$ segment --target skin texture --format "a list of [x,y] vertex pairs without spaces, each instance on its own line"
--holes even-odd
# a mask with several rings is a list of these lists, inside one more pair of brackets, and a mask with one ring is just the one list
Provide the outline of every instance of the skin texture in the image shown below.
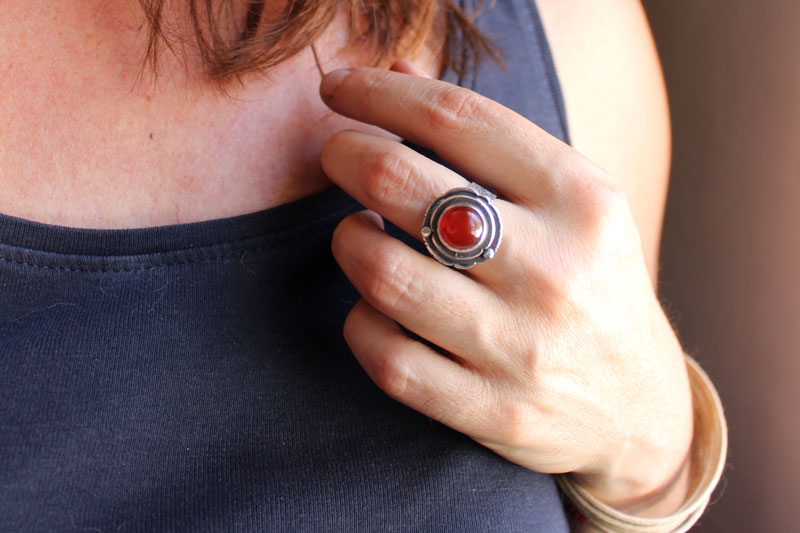
[[545,26],[564,95],[572,144],[577,150],[606,170],[611,183],[624,192],[641,237],[646,260],[653,282],[657,280],[659,243],[669,172],[671,147],[669,117],[665,87],[655,47],[642,6],[637,0],[606,0],[602,2],[591,0],[538,0],[537,4]]
[[[333,238],[333,254],[364,297],[347,319],[344,335],[357,358],[377,384],[394,398],[470,436],[510,460],[540,472],[573,472],[599,497],[620,508],[646,512],[654,494],[661,494],[683,469],[691,438],[691,408],[682,351],[652,291],[638,233],[623,193],[609,185],[606,173],[575,151],[507,109],[469,91],[422,77],[369,69],[330,73],[322,83],[323,99],[337,112],[377,126],[432,149],[466,174],[499,192],[498,208],[505,223],[504,241],[495,258],[464,273],[444,268],[384,234],[374,214],[355,214],[341,223]],[[395,142],[349,130],[334,135],[321,153],[324,172],[360,202],[413,235],[420,235],[422,215],[427,205],[443,191],[468,184],[465,179]],[[397,322],[447,351],[446,357],[400,333]]]
[[[14,128],[0,128],[0,212],[52,224],[99,228],[128,228],[185,223],[237,215],[287,203],[331,186],[321,169],[318,156],[327,137],[345,127],[359,127],[355,122],[329,112],[317,94],[320,77],[310,49],[262,77],[253,77],[244,87],[230,86],[227,96],[204,82],[174,58],[165,53],[158,79],[138,79],[144,44],[135,29],[141,22],[141,13],[131,12],[128,0],[92,1],[76,3],[8,1],[0,21],[0,124],[13,124]],[[327,71],[362,61],[357,57],[336,55],[345,42],[343,21],[337,21],[316,45]]]
[[[1,120],[15,128],[0,128],[0,212],[49,223],[83,227],[130,228],[206,220],[260,210],[311,194],[335,182],[374,211],[346,218],[332,243],[335,256],[364,297],[349,316],[344,333],[362,366],[388,394],[452,426],[513,461],[545,472],[572,472],[602,499],[629,511],[655,515],[670,512],[683,496],[682,473],[691,435],[690,400],[680,347],[652,291],[667,169],[668,133],[660,74],[639,5],[621,0],[604,3],[585,1],[566,12],[553,0],[539,2],[564,88],[574,142],[599,165],[499,105],[425,77],[436,63],[422,58],[423,69],[401,62],[393,72],[360,69],[339,84],[329,76],[319,98],[319,76],[310,51],[225,96],[200,84],[177,62],[167,62],[158,81],[138,82],[136,19],[121,1],[46,4],[9,1],[0,20]],[[498,190],[506,229],[498,257],[464,274],[446,269],[385,236],[377,213],[418,236],[424,208],[435,197],[465,180],[400,146],[397,135],[431,147],[472,178]],[[336,23],[317,45],[325,71],[358,63],[358,58],[335,54],[344,39]],[[447,358],[409,340],[398,331],[397,321],[453,354]]]

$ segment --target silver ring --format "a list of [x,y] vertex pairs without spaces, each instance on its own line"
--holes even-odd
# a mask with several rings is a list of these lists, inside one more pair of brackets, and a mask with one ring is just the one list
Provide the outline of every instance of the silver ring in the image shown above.
[[427,208],[423,222],[422,236],[429,253],[442,264],[461,269],[467,269],[494,256],[502,239],[502,223],[494,202],[496,196],[486,189],[475,183],[470,183],[469,187],[453,189],[433,201]]

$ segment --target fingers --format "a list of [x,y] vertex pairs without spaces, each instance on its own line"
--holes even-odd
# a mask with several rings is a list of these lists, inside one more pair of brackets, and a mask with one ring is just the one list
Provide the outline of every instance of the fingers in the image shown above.
[[512,201],[529,205],[537,205],[559,191],[559,169],[565,168],[563,162],[573,154],[567,146],[512,111],[471,91],[442,82],[385,70],[359,68],[351,71],[336,71],[326,76],[321,86],[322,99],[336,112],[360,121],[376,125],[411,141],[431,149],[472,179],[492,189]]
[[424,338],[457,356],[469,366],[490,364],[502,351],[493,342],[494,317],[498,316],[496,298],[488,289],[455,271],[443,267],[430,258],[413,251],[401,242],[386,235],[366,211],[349,217],[337,227],[332,244],[333,253],[345,273],[362,295],[374,307]]
[[347,319],[344,330],[345,339],[359,362],[374,382],[390,396],[414,409],[474,438],[491,438],[486,428],[492,426],[491,421],[481,419],[482,414],[489,412],[485,407],[490,401],[491,393],[480,377],[457,363],[438,354],[426,346],[405,336],[395,323],[362,299],[353,309]]
[[[469,185],[464,178],[399,143],[360,132],[342,131],[333,136],[323,149],[321,161],[326,175],[367,208],[377,212],[414,237],[420,240],[424,213],[430,203],[436,198],[451,189]],[[470,275],[489,285],[507,284],[521,275],[520,268],[530,245],[539,225],[535,215],[523,208],[498,200],[497,205],[505,227],[503,241],[495,257],[490,263],[480,264],[469,271]]]
[[448,190],[459,187],[467,187],[468,183],[464,178],[399,143],[357,131],[347,130],[335,134],[324,147],[321,156],[323,169],[328,177],[363,205],[379,213],[409,234],[419,238],[421,234],[423,215],[430,202]]

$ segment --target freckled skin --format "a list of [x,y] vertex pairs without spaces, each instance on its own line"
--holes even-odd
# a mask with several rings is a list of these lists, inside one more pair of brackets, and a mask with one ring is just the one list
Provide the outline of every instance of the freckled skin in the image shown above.
[[[333,114],[318,97],[320,75],[309,48],[264,76],[248,78],[243,86],[232,84],[225,95],[167,53],[162,54],[158,79],[142,66],[141,11],[126,0],[93,0],[77,3],[34,3],[15,0],[4,4],[4,14],[0,21],[0,124],[14,124],[14,128],[0,128],[0,213],[57,225],[100,228],[125,228],[173,224],[220,218],[258,211],[295,200],[331,186],[320,167],[319,154],[326,140],[336,131],[347,128],[378,132],[376,128]],[[316,43],[320,61],[325,72],[359,62],[354,54],[338,53],[345,41],[343,21],[336,21]]]

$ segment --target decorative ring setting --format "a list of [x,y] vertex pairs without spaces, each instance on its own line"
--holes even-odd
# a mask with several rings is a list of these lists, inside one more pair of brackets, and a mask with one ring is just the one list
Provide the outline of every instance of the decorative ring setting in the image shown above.
[[494,202],[496,196],[488,190],[473,182],[466,188],[453,189],[433,201],[427,208],[423,222],[422,236],[429,253],[440,263],[460,269],[467,269],[494,256],[499,246],[502,236],[502,223]]

